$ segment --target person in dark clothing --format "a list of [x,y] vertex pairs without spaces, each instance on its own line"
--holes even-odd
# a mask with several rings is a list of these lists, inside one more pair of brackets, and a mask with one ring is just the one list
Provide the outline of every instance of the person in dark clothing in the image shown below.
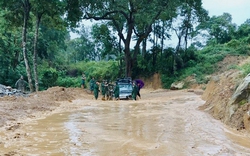
[[95,84],[96,82],[94,77],[92,77],[92,79],[90,81],[90,89],[91,93],[93,93]]
[[105,100],[106,95],[107,97],[108,86],[107,81],[104,80],[101,84],[101,90],[102,96],[102,100]]
[[82,73],[81,84],[81,86],[84,90],[85,86],[85,83],[86,77],[84,73]]
[[136,83],[137,82],[133,82],[132,91],[132,99],[135,100],[136,100],[136,99],[138,92],[138,87]]
[[119,100],[119,85],[116,83],[114,91],[114,95],[116,100]]
[[99,88],[99,82],[97,81],[94,85],[94,90],[93,88],[94,94],[94,96],[96,100],[98,99],[99,91],[100,91]]
[[140,83],[137,84],[138,88],[137,97],[138,95],[141,100],[140,90],[142,88],[140,87]]
[[17,81],[15,84],[15,87],[23,93],[25,93],[26,89],[26,87],[28,84],[23,78],[23,76],[21,76]]

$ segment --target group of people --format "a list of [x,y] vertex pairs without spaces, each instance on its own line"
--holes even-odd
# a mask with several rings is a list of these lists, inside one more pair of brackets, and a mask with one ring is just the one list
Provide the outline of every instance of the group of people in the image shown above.
[[[113,94],[114,94],[115,100],[119,100],[119,85],[115,84],[112,84],[107,81],[108,80],[103,80],[101,83],[101,85],[99,81],[96,81],[94,77],[92,77],[92,79],[90,81],[90,88],[91,94],[92,92],[94,94],[94,98],[97,100],[99,96],[99,92],[101,91],[102,99],[103,100],[111,100],[113,98]],[[101,90],[100,89],[101,86]]]
[[137,95],[140,99],[141,97],[140,92],[141,86],[140,88],[140,83],[138,83],[135,81],[133,81],[132,86],[132,98],[133,100],[137,100]]
[[[115,100],[119,100],[119,87],[118,83],[113,84],[108,82],[107,80],[103,80],[101,83],[98,81],[96,81],[94,77],[92,77],[89,83],[90,87],[91,94],[93,94],[95,99],[97,100],[99,96],[99,92],[101,92],[102,98],[102,100],[110,100],[113,98],[113,94],[115,99]],[[136,83],[136,81],[133,81],[132,84],[132,94],[131,92],[132,98],[133,100],[137,100],[137,95],[140,99],[141,97],[140,92],[141,86],[140,88],[140,83]],[[81,86],[83,89],[86,88],[86,77],[84,73],[82,75],[82,79]]]

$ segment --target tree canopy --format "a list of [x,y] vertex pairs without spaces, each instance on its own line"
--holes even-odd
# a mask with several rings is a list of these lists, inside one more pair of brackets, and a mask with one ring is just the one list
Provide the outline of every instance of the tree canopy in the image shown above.
[[[132,74],[133,67],[137,62],[137,56],[140,51],[139,47],[143,40],[148,37],[152,30],[152,26],[157,20],[170,21],[178,15],[178,10],[185,4],[194,10],[193,13],[197,16],[204,16],[206,13],[202,7],[202,4],[200,0],[193,1],[179,0],[155,0],[151,1],[145,0],[140,1],[132,0],[118,0],[120,1],[108,0],[104,1],[102,0],[98,0],[94,1],[90,0],[75,0],[68,3],[68,8],[70,8],[68,16],[69,19],[92,19],[96,20],[107,21],[115,30],[117,34],[122,41],[124,46],[124,50],[126,66],[125,70],[126,72],[126,76],[131,76]],[[135,42],[135,46],[133,52],[131,50],[131,43],[133,39]],[[74,4],[73,8],[69,7]],[[81,11],[81,14],[77,13]]]
[[[207,57],[200,53],[204,52],[209,53],[205,47],[213,46],[231,53],[231,49],[236,49],[236,53],[245,54],[248,49],[250,29],[249,18],[243,25],[238,26],[232,22],[232,17],[228,12],[218,16],[209,17],[207,12],[202,6],[201,0],[116,0],[54,0],[50,1],[44,0],[9,0],[1,0],[0,5],[1,9],[0,14],[0,60],[1,73],[0,82],[10,85],[23,74],[29,83],[30,91],[44,89],[53,85],[70,83],[71,84],[77,82],[77,76],[86,71],[87,78],[93,76],[101,78],[130,77],[135,78],[139,76],[149,76],[157,72],[162,73],[164,82],[172,82],[174,78],[180,77],[181,73],[190,73],[185,71],[186,68],[193,68],[201,63]],[[91,62],[104,62],[108,63],[102,66],[111,69],[103,70],[96,64]],[[83,24],[85,20],[96,21],[93,25],[89,27]],[[79,37],[72,39],[69,32],[73,30],[78,33]],[[206,64],[207,69],[212,70],[213,62]],[[202,70],[204,74],[209,72],[200,68],[196,73]],[[168,44],[174,42],[174,47]],[[74,80],[67,77],[75,77]],[[173,38],[177,38],[176,42]]]

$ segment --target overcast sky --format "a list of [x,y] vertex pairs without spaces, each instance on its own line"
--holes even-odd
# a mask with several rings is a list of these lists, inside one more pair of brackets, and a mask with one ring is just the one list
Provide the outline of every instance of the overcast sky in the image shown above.
[[[202,0],[203,4],[203,7],[209,12],[209,16],[217,16],[221,15],[226,12],[226,13],[230,13],[232,16],[232,22],[237,24],[238,26],[245,22],[248,17],[250,20],[250,0]],[[71,32],[71,36],[72,38],[79,37],[79,35],[72,33]],[[83,23],[87,25],[85,26],[89,26],[91,22],[87,21],[86,23],[86,21]]]
[[245,22],[248,17],[250,20],[250,0],[202,0],[204,8],[209,11],[209,15],[210,17],[214,15],[217,16],[221,15],[226,12],[226,13],[230,13],[232,16],[232,22],[237,24],[238,26]]

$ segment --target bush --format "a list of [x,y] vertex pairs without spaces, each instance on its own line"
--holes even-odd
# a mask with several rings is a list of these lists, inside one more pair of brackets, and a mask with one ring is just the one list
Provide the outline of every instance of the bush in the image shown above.
[[170,88],[172,83],[176,81],[177,80],[173,77],[168,76],[170,75],[162,74],[161,78],[163,86],[161,87],[166,88]]
[[85,73],[87,80],[86,78],[87,83],[93,77],[95,77],[96,80],[101,80],[105,79],[113,81],[117,79],[119,76],[119,69],[118,62],[116,61],[100,61],[98,62],[93,61],[89,62],[80,62],[76,64],[71,65],[69,68],[71,71],[74,70],[78,71],[78,76],[80,77],[83,71]]
[[60,77],[59,77],[56,83],[57,86],[68,87],[81,87],[81,79],[79,78],[65,77],[66,78]]
[[49,68],[43,71],[41,80],[44,87],[48,87],[46,88],[54,86],[56,82],[58,77],[58,73],[57,73],[56,69],[52,68]]
[[250,63],[247,63],[242,66],[240,67],[242,68],[240,68],[243,72],[242,76],[244,77],[248,75],[250,72]]

